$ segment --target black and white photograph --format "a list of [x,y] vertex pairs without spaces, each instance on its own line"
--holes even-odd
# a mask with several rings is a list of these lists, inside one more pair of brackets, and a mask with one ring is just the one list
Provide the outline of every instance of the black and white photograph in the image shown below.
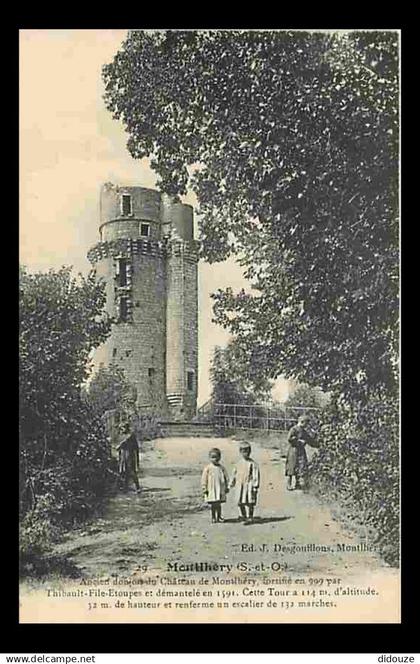
[[400,623],[400,303],[400,29],[51,29],[19,30],[19,623],[51,623]]

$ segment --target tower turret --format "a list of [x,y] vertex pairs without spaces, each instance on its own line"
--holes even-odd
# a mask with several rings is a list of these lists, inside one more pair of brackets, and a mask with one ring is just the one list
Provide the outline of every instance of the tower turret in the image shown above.
[[141,187],[120,186],[108,183],[100,189],[100,241],[89,251],[88,256],[97,273],[106,282],[107,310],[114,320],[110,337],[95,353],[95,365],[113,362],[124,369],[127,377],[136,387],[139,408],[146,411],[188,420],[196,411],[198,369],[197,358],[198,343],[197,278],[198,245],[193,236],[193,209],[189,206],[174,202],[168,197],[154,190]]
[[195,412],[197,398],[198,372],[198,345],[197,322],[198,295],[197,280],[197,251],[196,244],[193,240],[193,208],[187,205],[175,204],[171,206],[171,227],[170,250],[167,266],[167,374],[166,382],[167,396],[173,415],[178,418],[190,418]]

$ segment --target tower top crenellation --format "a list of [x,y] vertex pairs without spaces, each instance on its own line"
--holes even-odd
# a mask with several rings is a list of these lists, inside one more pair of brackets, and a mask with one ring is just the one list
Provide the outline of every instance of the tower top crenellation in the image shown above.
[[158,240],[173,234],[184,240],[193,240],[193,206],[176,201],[171,197],[156,190],[140,186],[123,185],[107,182],[102,185],[100,192],[100,235],[102,241],[123,237],[134,238],[147,236],[151,239]]

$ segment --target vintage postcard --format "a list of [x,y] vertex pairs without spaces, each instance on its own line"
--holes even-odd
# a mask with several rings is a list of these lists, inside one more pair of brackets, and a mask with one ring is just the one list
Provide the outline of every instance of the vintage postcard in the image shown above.
[[112,30],[22,29],[20,41],[20,623],[400,623],[399,270],[399,30]]

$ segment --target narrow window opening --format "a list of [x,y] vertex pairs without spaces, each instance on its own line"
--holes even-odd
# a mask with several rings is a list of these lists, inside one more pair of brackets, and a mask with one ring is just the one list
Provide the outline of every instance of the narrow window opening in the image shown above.
[[155,375],[155,369],[153,368],[149,368],[148,371],[148,375],[150,379],[154,379],[153,378]]
[[127,263],[128,263],[127,259],[119,259],[118,280],[119,286],[123,287],[127,285]]
[[194,372],[192,371],[188,371],[187,374],[187,387],[188,391],[193,391],[194,387]]
[[128,317],[128,306],[127,299],[125,298],[121,298],[120,301],[120,321],[125,322],[127,321]]
[[149,237],[150,233],[150,225],[146,223],[141,223],[140,226],[140,235],[143,237]]
[[117,348],[113,348],[112,355],[114,359],[117,355]]
[[125,215],[130,215],[132,212],[132,200],[131,195],[125,194],[123,194],[121,198],[121,206],[122,214]]

